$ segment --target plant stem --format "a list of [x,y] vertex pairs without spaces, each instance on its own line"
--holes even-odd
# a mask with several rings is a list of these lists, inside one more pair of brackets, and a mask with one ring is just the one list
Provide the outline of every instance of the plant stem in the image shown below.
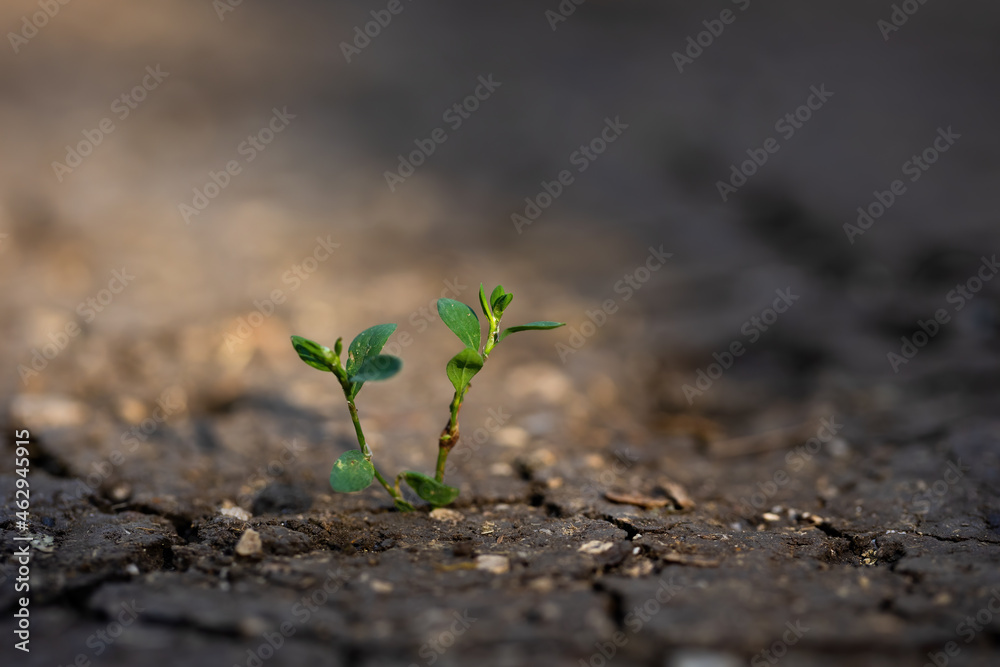
[[[357,408],[352,400],[347,400],[348,406],[355,429],[359,445],[359,449],[364,455],[367,460],[371,463],[372,453],[367,444],[360,422]],[[395,487],[391,486],[388,482],[373,464],[372,465],[375,477],[395,501],[400,508],[409,507],[409,503],[404,499],[398,487],[398,479]]]
[[435,477],[438,482],[443,482],[447,457],[450,451],[458,442],[460,435],[458,421],[458,415],[464,395],[456,392],[450,406],[450,417],[448,423],[442,432],[439,441],[439,451]]
[[397,488],[391,487],[387,481],[373,464],[373,468],[375,476],[380,483],[395,500],[404,500]]
[[499,320],[498,320],[491,324],[491,329],[488,335],[486,344],[485,344],[482,356],[485,363],[490,353],[497,343],[499,324]]
[[366,460],[370,461],[372,457],[372,452],[368,446],[360,423],[357,409],[353,401],[349,400],[347,402],[353,423],[355,428],[360,450],[364,455]]
[[[458,416],[465,394],[471,386],[471,384],[465,387],[464,391],[460,394],[456,392],[450,406],[450,417],[448,423],[442,432],[439,441],[439,450],[435,477],[437,481],[443,483],[446,461],[450,452],[457,444],[460,436],[458,420]],[[500,320],[491,318],[489,331],[482,355],[484,365],[490,353],[497,343]]]
[[449,449],[442,445],[439,440],[439,451],[437,461],[435,477],[436,481],[443,483],[445,467]]

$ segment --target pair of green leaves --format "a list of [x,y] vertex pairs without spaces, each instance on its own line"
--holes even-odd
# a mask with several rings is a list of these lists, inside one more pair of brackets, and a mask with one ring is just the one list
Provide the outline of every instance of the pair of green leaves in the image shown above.
[[492,323],[498,322],[501,318],[504,311],[513,299],[513,294],[505,292],[501,284],[494,288],[488,300],[486,298],[482,283],[481,285],[479,296],[481,307],[484,313]]
[[[448,327],[464,344],[465,348],[449,361],[446,367],[446,372],[458,395],[462,395],[474,376],[481,370],[484,364],[484,356],[480,353],[481,345],[481,329],[478,317],[474,310],[464,303],[452,299],[442,298],[437,301],[438,312],[442,320]],[[495,345],[511,334],[522,331],[555,329],[565,324],[551,321],[538,321],[506,328],[499,332],[499,322],[504,312],[513,299],[513,294],[506,292],[502,285],[498,285],[487,299],[482,283],[479,292],[480,304],[484,314],[488,318],[490,335],[495,336],[495,340],[487,341],[486,354]]]
[[[330,484],[334,491],[347,493],[361,491],[373,483],[375,473],[373,464],[358,450],[350,450],[341,455],[334,464],[330,477]],[[433,506],[442,506],[450,504],[458,497],[460,490],[442,483],[422,473],[414,471],[405,471],[399,476],[424,500]],[[413,509],[409,507],[400,509]]]
[[438,314],[451,331],[455,333],[466,347],[451,359],[446,366],[446,372],[458,395],[462,395],[474,376],[483,368],[484,361],[479,352],[481,344],[481,330],[477,315],[468,305],[452,299],[442,298],[437,301]]
[[338,339],[333,350],[308,339],[298,336],[291,336],[293,346],[301,359],[307,364],[316,369],[333,373],[341,380],[347,399],[352,402],[366,381],[377,381],[389,379],[399,372],[403,362],[397,357],[380,353],[388,339],[397,328],[397,324],[380,324],[364,330],[355,337],[349,347],[346,367],[341,365],[342,339]]

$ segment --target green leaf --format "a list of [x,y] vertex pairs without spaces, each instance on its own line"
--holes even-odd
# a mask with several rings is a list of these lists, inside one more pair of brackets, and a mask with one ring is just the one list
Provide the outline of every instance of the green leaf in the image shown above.
[[335,463],[330,475],[330,484],[334,491],[347,493],[360,491],[368,487],[374,479],[374,466],[370,463],[359,450],[350,450],[341,455]]
[[446,367],[446,371],[449,379],[455,388],[457,393],[461,394],[465,389],[473,377],[482,369],[484,362],[482,358],[478,352],[470,348],[466,348],[453,357],[448,363]]
[[407,471],[401,474],[406,482],[417,494],[421,498],[434,506],[448,505],[458,497],[460,489],[446,485],[422,473],[414,471]]
[[481,282],[479,293],[479,298],[482,309],[487,318],[491,321],[495,320],[490,304],[485,295],[484,285]]
[[502,331],[499,336],[499,341],[501,341],[510,334],[522,331],[535,330],[545,330],[557,328],[565,325],[565,323],[554,322],[550,321],[539,321],[521,325],[519,325],[507,328]]
[[291,336],[292,343],[295,350],[303,361],[310,366],[319,370],[330,372],[337,366],[337,356],[333,351],[328,348],[308,339],[298,336]]
[[437,301],[438,312],[442,320],[468,348],[478,352],[480,346],[481,336],[480,324],[477,315],[468,305],[452,299],[442,298]]
[[368,358],[363,362],[357,372],[348,379],[352,382],[362,383],[368,381],[374,381],[385,380],[390,378],[400,371],[402,367],[402,361],[396,356],[379,354]]
[[495,317],[499,319],[513,298],[513,294],[506,292],[502,285],[498,285],[493,291],[490,298],[491,307],[494,313]]
[[390,336],[397,328],[397,324],[381,324],[366,329],[357,335],[349,346],[349,356],[346,367],[348,377],[354,376],[367,358],[378,355]]
[[507,293],[500,297],[494,302],[493,307],[495,314],[498,318],[501,317],[513,298],[513,294]]

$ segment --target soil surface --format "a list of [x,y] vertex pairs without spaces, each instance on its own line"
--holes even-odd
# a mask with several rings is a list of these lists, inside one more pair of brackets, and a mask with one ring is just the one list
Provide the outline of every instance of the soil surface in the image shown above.
[[[383,6],[293,1],[281,10],[237,4],[220,19],[211,3],[177,2],[158,13],[111,1],[67,5],[3,67],[12,101],[0,107],[5,128],[0,243],[0,355],[5,373],[0,391],[0,609],[4,665],[246,665],[503,665],[676,667],[1000,664],[1000,292],[995,195],[998,9],[987,3],[926,4],[886,41],[877,24],[894,10],[861,2],[808,10],[793,2],[751,4],[684,72],[671,56],[724,7],[662,8],[653,3],[584,3],[553,31],[540,4],[505,9],[411,3],[349,63],[339,44]],[[287,337],[296,333],[329,345],[379,322],[400,324],[387,349],[405,360],[402,374],[362,390],[357,405],[380,471],[432,470],[452,391],[443,366],[462,346],[434,315],[434,299],[445,295],[474,305],[480,281],[515,293],[505,321],[559,320],[567,328],[514,335],[496,348],[468,395],[447,478],[462,494],[449,508],[400,513],[378,484],[357,494],[333,494],[327,479],[334,459],[357,444],[338,384],[298,361]],[[569,155],[619,115],[632,125],[543,215],[519,232],[509,217],[571,164]],[[491,71],[503,84],[396,193],[384,175]],[[861,237],[842,228],[900,175],[900,165],[952,124],[964,136]],[[715,185],[824,82],[835,95],[727,202]],[[157,63],[172,73],[63,180],[51,166]],[[285,105],[298,117],[191,221],[178,209]],[[18,551],[27,543],[30,556],[30,654],[14,649]],[[29,430],[30,526],[18,527],[14,432]],[[32,2],[0,10],[7,27],[38,9]]]

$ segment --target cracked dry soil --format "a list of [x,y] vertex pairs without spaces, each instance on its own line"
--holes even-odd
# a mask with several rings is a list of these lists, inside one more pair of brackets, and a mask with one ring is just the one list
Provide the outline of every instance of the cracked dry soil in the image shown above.
[[[184,406],[122,460],[113,455],[132,434],[111,401],[60,399],[15,400],[9,420],[32,430],[32,652],[26,664],[321,665],[734,665],[738,664],[839,665],[922,664],[954,642],[950,665],[995,665],[998,634],[988,611],[1000,588],[1000,512],[995,495],[997,422],[986,417],[958,418],[914,383],[913,394],[872,406],[872,396],[850,390],[812,402],[799,426],[738,438],[724,437],[720,423],[741,424],[735,413],[714,421],[671,413],[669,391],[636,424],[615,416],[620,407],[602,379],[580,392],[553,367],[540,375],[540,389],[507,403],[507,423],[474,456],[456,457],[462,497],[448,510],[397,513],[379,488],[348,496],[325,495],[324,473],[332,461],[331,442],[350,447],[345,419],[254,388],[221,387],[184,397]],[[13,474],[2,475],[5,502],[0,521],[5,536],[13,533]],[[651,500],[652,509],[607,501],[608,490]],[[671,481],[687,489],[693,508],[662,491]],[[388,430],[376,437],[376,456],[392,457]],[[14,608],[12,586],[3,586],[2,607]],[[16,565],[6,547],[4,576],[13,578]],[[854,402],[853,418],[840,420],[837,407]],[[654,387],[668,371],[659,369],[648,380]],[[133,358],[128,343],[121,342],[121,359]],[[559,404],[576,419],[557,419]],[[758,396],[762,412],[774,397]],[[990,402],[980,392],[973,410]]]

